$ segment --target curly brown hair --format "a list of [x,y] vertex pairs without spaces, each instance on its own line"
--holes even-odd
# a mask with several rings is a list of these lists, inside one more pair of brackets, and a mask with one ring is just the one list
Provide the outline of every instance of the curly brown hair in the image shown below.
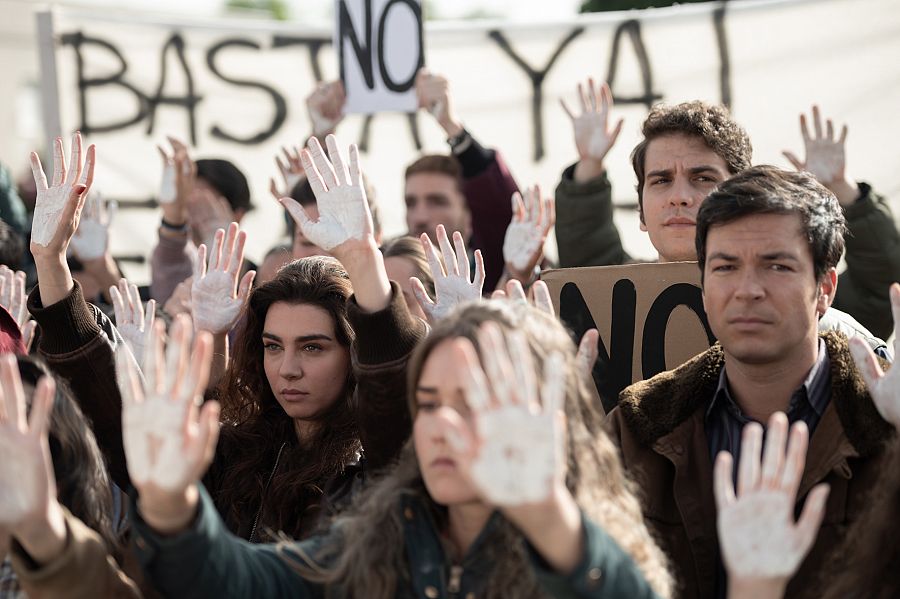
[[653,107],[642,125],[643,140],[634,148],[631,154],[632,165],[637,179],[637,190],[641,222],[644,223],[643,206],[643,189],[645,178],[645,165],[646,155],[650,142],[661,136],[679,134],[702,139],[705,144],[725,161],[729,171],[733,175],[751,166],[752,147],[749,137],[743,127],[733,120],[727,108],[698,101],[692,101],[673,105],[660,104]]
[[[348,350],[356,336],[348,319],[346,303],[352,293],[349,277],[339,262],[330,257],[316,256],[295,261],[281,268],[275,278],[252,291],[237,340],[231,365],[217,388],[216,395],[222,406],[223,429],[216,460],[228,462],[210,490],[229,528],[235,532],[262,506],[266,526],[298,538],[306,537],[316,526],[326,483],[342,471],[361,449],[359,434],[351,404],[353,384],[352,372],[348,370],[344,395],[320,419],[328,424],[317,428],[313,438],[299,441],[293,419],[285,413],[272,392],[265,373],[262,334],[268,309],[276,302],[315,305],[332,316],[337,341]],[[274,476],[267,480],[282,447],[286,447]],[[240,448],[227,456],[228,448]]]

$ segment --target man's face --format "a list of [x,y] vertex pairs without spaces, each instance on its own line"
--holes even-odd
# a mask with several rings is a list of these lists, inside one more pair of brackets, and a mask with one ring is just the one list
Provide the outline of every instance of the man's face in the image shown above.
[[465,198],[459,189],[457,182],[453,177],[440,173],[417,173],[407,177],[405,186],[406,220],[409,234],[417,237],[426,232],[435,244],[436,243],[435,232],[437,225],[443,224],[451,236],[454,231],[459,231],[466,240],[470,233],[470,214],[466,205]]
[[712,227],[707,235],[703,293],[704,306],[713,332],[721,343],[726,355],[740,363],[763,365],[789,364],[812,351],[815,356],[818,317],[830,306],[837,285],[835,270],[831,268],[818,283],[815,279],[813,259],[809,244],[801,232],[801,220],[797,214],[759,214],[742,218],[727,224]]
[[701,203],[714,187],[731,176],[725,161],[704,143],[702,138],[680,134],[670,134],[653,139],[648,145],[645,160],[645,177],[642,190],[643,218],[640,227],[649,234],[650,240],[658,252],[661,262],[684,261],[696,260],[695,238],[696,216]]

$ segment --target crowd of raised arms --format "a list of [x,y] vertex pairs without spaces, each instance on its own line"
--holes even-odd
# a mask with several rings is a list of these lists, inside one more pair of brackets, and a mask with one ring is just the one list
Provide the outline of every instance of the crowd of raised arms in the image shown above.
[[[419,103],[447,133],[449,154],[423,156],[404,168],[407,236],[384,240],[359,151],[336,141],[346,99],[340,82],[321,84],[306,100],[313,131],[304,147],[285,147],[270,189],[285,215],[269,232],[286,228],[294,243],[272,247],[259,267],[245,258],[241,218],[253,207],[245,175],[226,159],[198,159],[175,137],[161,149],[160,221],[148,287],[124,280],[108,248],[115,207],[91,191],[99,146],[58,139],[44,161],[32,153],[33,190],[7,190],[0,238],[0,597],[343,597],[363,598],[636,597],[735,598],[900,596],[900,370],[889,368],[900,344],[900,235],[884,198],[845,171],[846,125],[839,130],[816,109],[799,119],[804,150],[784,153],[794,170],[753,164],[750,138],[725,108],[698,101],[652,108],[632,154],[641,222],[662,262],[696,261],[714,346],[683,364],[626,388],[617,398],[597,398],[598,331],[575,338],[556,317],[542,268],[631,264],[616,228],[606,158],[621,130],[608,86],[589,80],[577,86],[577,104],[562,104],[572,123],[576,161],[563,171],[554,195],[533,185],[520,191],[499,150],[486,148],[461,124],[446,78],[423,69],[415,80]],[[551,228],[559,245],[557,265],[543,256]]]

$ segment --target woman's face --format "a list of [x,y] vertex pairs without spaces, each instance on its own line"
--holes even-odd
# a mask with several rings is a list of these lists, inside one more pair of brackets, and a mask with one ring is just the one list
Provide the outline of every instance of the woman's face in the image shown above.
[[447,418],[461,417],[467,425],[472,426],[472,416],[466,401],[461,379],[462,361],[453,347],[452,339],[438,344],[427,357],[417,384],[415,398],[417,409],[413,432],[415,449],[421,473],[427,489],[433,500],[442,505],[452,505],[477,501],[478,497],[468,478],[462,473],[453,457],[446,436],[448,428]]
[[426,319],[426,315],[415,298],[412,286],[410,282],[410,277],[419,276],[416,266],[411,260],[400,256],[393,256],[384,259],[385,268],[389,279],[398,283],[399,286],[403,293],[405,301],[409,310],[412,315],[424,320]]
[[336,401],[344,397],[350,366],[350,350],[338,342],[333,318],[325,309],[309,304],[291,304],[284,302],[276,302],[270,306],[266,316],[262,336],[264,351],[264,367],[267,379],[273,394],[280,405],[291,418],[299,420],[314,420],[329,409]]

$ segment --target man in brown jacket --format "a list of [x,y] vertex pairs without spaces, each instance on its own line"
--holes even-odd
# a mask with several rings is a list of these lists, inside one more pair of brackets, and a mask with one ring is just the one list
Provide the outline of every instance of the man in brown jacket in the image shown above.
[[752,167],[721,184],[702,204],[697,220],[697,248],[706,313],[720,343],[680,367],[627,388],[609,417],[610,432],[620,447],[624,464],[642,489],[646,518],[671,560],[683,597],[726,597],[727,583],[719,554],[712,483],[712,464],[719,451],[729,451],[739,460],[742,426],[751,421],[765,423],[773,412],[785,411],[790,421],[805,420],[812,438],[798,498],[798,511],[811,487],[823,481],[831,486],[825,517],[814,547],[788,586],[786,597],[810,595],[830,552],[840,544],[846,529],[859,514],[882,465],[883,446],[894,430],[878,414],[850,355],[846,338],[838,333],[817,334],[818,317],[831,305],[837,285],[836,267],[844,247],[845,220],[835,196],[805,173],[792,173],[771,167]]

